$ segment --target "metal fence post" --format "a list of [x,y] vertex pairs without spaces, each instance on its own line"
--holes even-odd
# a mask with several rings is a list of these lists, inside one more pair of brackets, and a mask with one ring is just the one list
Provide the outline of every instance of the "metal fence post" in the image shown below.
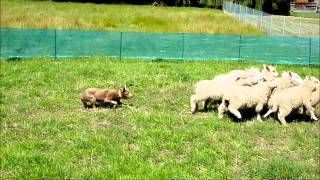
[[284,16],[283,21],[283,32],[282,33],[284,37],[285,26],[286,22],[285,20],[286,18],[285,17],[287,16]]
[[122,58],[122,42],[123,36],[123,32],[120,32],[120,40],[119,53],[119,57],[121,61]]
[[184,58],[184,51],[185,47],[184,49],[185,43],[185,37],[183,36],[185,36],[183,32],[182,37],[182,52],[181,56],[183,60]]
[[260,19],[260,30],[262,30],[263,18],[263,12],[261,12]]
[[255,9],[253,9],[252,18],[253,16],[253,21],[257,28],[257,23],[255,17]]
[[247,22],[246,18],[247,20],[247,13],[248,15],[247,11],[248,9],[246,5],[245,19],[245,22]]
[[311,37],[309,37],[309,63],[308,63],[310,67],[311,63]]
[[55,41],[54,50],[54,56],[56,61],[57,57],[57,31],[55,28],[54,33],[54,43]]
[[239,5],[239,21],[241,21],[241,5]]
[[241,47],[242,39],[242,35],[240,35],[239,38],[239,43],[238,56],[239,61],[241,57]]
[[299,19],[299,36],[301,36],[301,16]]
[[270,27],[269,34],[272,35],[272,19],[273,15],[271,15],[270,20]]

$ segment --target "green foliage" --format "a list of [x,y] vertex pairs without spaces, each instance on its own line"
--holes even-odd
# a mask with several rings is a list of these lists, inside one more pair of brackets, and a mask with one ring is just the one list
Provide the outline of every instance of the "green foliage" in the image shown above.
[[[1,118],[1,178],[6,179],[38,179],[42,178],[77,179],[195,179],[305,179],[316,179],[319,174],[319,122],[304,122],[294,121],[284,128],[276,120],[270,119],[264,122],[249,121],[237,123],[227,118],[218,120],[216,112],[200,112],[193,116],[189,111],[189,99],[195,83],[202,79],[210,79],[214,76],[235,69],[242,69],[253,66],[261,69],[262,64],[215,61],[190,62],[170,61],[148,61],[128,59],[124,60],[94,57],[87,58],[52,60],[46,58],[1,60],[0,82],[1,102],[0,106]],[[113,109],[97,109],[96,111],[84,109],[79,99],[79,94],[88,87],[112,88],[121,86],[125,81],[130,85],[129,89],[135,96],[132,100],[126,101],[124,107]],[[279,72],[288,70],[296,72],[302,76],[309,75],[320,77],[318,67],[309,67],[276,65]]]

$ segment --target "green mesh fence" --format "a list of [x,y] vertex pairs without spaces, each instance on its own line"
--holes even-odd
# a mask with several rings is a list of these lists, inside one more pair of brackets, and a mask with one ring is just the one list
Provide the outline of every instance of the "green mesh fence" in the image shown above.
[[311,64],[316,65],[320,65],[319,49],[320,45],[319,37],[307,37],[273,36],[250,36],[228,35],[188,34],[139,33],[131,32],[116,32],[94,31],[68,30],[12,29],[1,28],[1,58],[20,57],[53,57],[57,58],[66,57],[76,57],[99,56],[123,58],[162,59],[201,60],[241,60],[280,64],[302,64],[306,65]]

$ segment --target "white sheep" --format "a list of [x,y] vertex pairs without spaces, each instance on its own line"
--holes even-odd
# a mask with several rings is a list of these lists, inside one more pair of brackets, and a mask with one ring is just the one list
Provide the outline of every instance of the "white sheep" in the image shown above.
[[316,89],[311,95],[311,103],[312,107],[316,107],[320,102],[320,84],[319,87],[318,85]]
[[[311,105],[314,109],[320,102],[320,83],[319,86],[316,87],[315,92],[314,90],[311,94],[311,100],[310,98],[311,102]],[[302,107],[301,106],[298,113],[302,114],[306,114],[304,112],[304,108]],[[310,115],[310,112],[309,113]]]
[[202,80],[196,83],[195,88],[195,94],[190,97],[191,107],[191,112],[194,113],[197,111],[198,107],[198,103],[205,100],[204,109],[206,110],[208,105],[210,102],[214,102],[221,101],[224,92],[232,85],[240,86],[245,85],[253,85],[257,83],[258,81],[257,77],[252,76],[245,78],[244,76],[240,77],[236,75],[231,75],[225,74],[223,75],[219,75],[216,80],[216,78],[212,80]]
[[[261,74],[258,69],[254,68],[250,68],[245,70],[232,70],[227,74],[217,75],[214,79],[210,80],[203,80],[196,83],[195,88],[195,94],[190,97],[191,111],[194,115],[198,108],[198,103],[205,100],[204,107],[205,111],[210,102],[221,102],[224,92],[230,89],[234,84],[244,86],[251,86],[258,83],[259,80],[266,76],[269,80],[278,76],[278,74],[275,67],[269,66],[264,64]],[[234,87],[235,89],[238,87]]]
[[272,107],[272,106],[271,102],[274,95],[276,93],[285,89],[296,86],[301,85],[303,83],[303,79],[296,73],[292,72],[283,72],[281,76],[281,77],[275,79],[277,86],[278,87],[274,88],[272,93],[268,101],[268,108],[271,109]]
[[311,119],[315,120],[319,119],[315,116],[314,111],[314,109],[311,104],[312,93],[316,90],[319,85],[319,80],[313,77],[307,76],[302,85],[297,86],[282,90],[282,91],[275,93],[271,101],[272,107],[264,116],[265,117],[269,116],[271,113],[279,111],[278,112],[278,119],[280,120],[281,124],[286,125],[285,117],[289,115],[293,110],[303,106],[310,112],[311,118]]
[[261,73],[265,79],[266,78],[269,81],[271,81],[277,77],[278,75],[278,73],[275,67],[268,65],[263,64],[263,68],[261,72]]
[[225,111],[228,110],[233,114],[239,119],[243,118],[242,117],[240,111],[239,113],[239,109],[254,108],[257,114],[257,120],[261,121],[261,117],[260,114],[263,108],[263,106],[267,104],[268,99],[272,92],[272,89],[276,87],[276,84],[274,80],[270,81],[264,79],[261,81],[256,85],[252,87],[242,86],[237,87],[236,92],[233,88],[225,92],[221,103],[218,109],[218,114],[219,118],[222,118]]

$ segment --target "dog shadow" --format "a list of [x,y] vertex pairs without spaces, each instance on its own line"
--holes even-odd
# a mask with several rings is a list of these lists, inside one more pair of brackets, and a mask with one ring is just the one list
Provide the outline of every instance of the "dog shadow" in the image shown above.
[[[116,105],[109,103],[98,103],[96,104],[96,108],[100,108],[111,109],[118,108],[123,106],[123,104],[124,103],[120,102]],[[84,105],[84,108],[89,109],[93,109],[93,106],[91,105]]]

